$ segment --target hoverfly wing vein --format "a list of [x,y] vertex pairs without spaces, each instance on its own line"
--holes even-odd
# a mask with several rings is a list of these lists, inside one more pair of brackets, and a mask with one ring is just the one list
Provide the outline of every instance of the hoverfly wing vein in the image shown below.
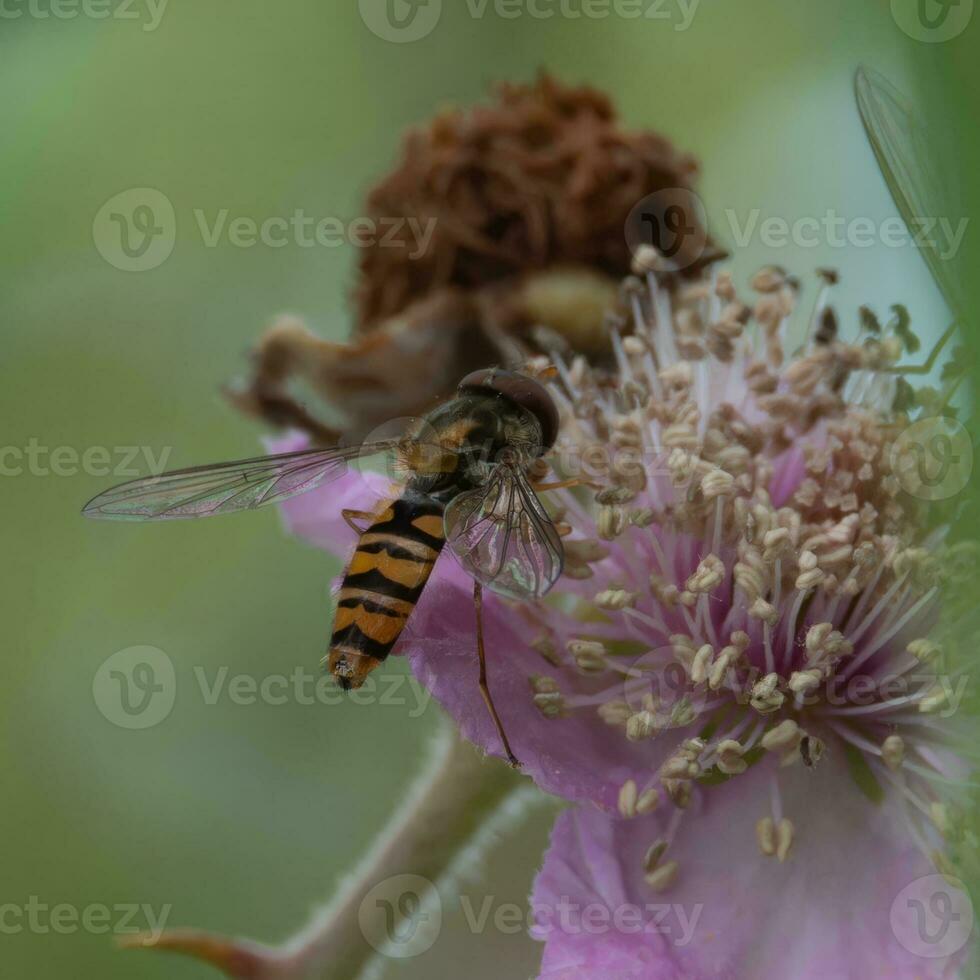
[[393,440],[347,447],[307,450],[291,453],[195,467],[132,481],[110,489],[92,499],[81,512],[86,516],[96,518],[144,521],[203,517],[252,509],[289,498],[336,479],[346,473],[348,460],[394,449],[400,440]]
[[500,463],[484,486],[458,496],[447,505],[444,517],[447,544],[464,569],[485,587],[500,594],[519,599],[541,598],[561,575],[562,551],[560,540],[550,519],[520,470]]

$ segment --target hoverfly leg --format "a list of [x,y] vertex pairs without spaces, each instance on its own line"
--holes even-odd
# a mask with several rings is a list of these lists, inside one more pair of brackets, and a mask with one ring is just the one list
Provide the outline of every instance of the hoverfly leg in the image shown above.
[[355,523],[355,519],[366,520],[371,521],[376,515],[370,512],[353,509],[342,509],[341,515],[354,532],[360,536],[364,533],[365,529]]
[[485,654],[482,621],[482,586],[478,581],[474,581],[474,604],[476,613],[477,635],[477,648],[480,668],[479,683],[482,696],[502,742],[509,764],[516,769],[520,768],[521,764],[515,756],[511,748],[502,724],[492,699],[487,682]]

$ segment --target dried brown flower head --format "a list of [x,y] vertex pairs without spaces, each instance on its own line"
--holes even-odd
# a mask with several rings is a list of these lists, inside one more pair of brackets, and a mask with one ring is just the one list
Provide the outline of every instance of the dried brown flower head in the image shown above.
[[[369,192],[364,215],[394,231],[362,246],[355,294],[356,322],[350,344],[324,342],[294,318],[280,320],[261,338],[250,383],[231,396],[240,408],[277,426],[293,425],[326,442],[343,432],[357,438],[391,417],[419,413],[451,392],[459,377],[476,368],[522,360],[536,349],[558,347],[600,359],[610,351],[602,313],[618,308],[620,283],[633,259],[624,229],[633,206],[659,191],[662,206],[681,207],[690,234],[674,255],[682,276],[693,276],[720,254],[687,204],[698,164],[656,132],[624,132],[608,97],[589,87],[567,87],[544,74],[530,85],[501,84],[489,104],[445,111],[406,134],[401,161]],[[328,424],[309,413],[286,389],[295,376],[306,381],[331,410]],[[423,249],[406,239],[422,226],[430,230]]]
[[[609,97],[590,87],[567,87],[545,74],[532,85],[498,85],[495,102],[467,109],[450,109],[405,134],[401,161],[367,196],[367,215],[377,217],[436,218],[435,231],[425,255],[409,260],[406,248],[373,247],[362,250],[356,297],[359,329],[374,326],[431,292],[449,286],[473,289],[553,267],[582,267],[618,280],[629,272],[631,256],[623,230],[628,215],[638,201],[656,191],[692,187],[698,166],[692,156],[678,152],[666,138],[651,131],[623,131]],[[678,262],[694,274],[698,256],[681,254]]]

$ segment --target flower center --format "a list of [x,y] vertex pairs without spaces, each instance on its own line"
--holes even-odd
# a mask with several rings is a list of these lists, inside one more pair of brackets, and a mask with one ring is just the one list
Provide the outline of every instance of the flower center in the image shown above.
[[738,301],[729,276],[715,271],[710,282],[670,290],[657,278],[655,257],[642,252],[624,294],[633,318],[610,325],[614,375],[552,355],[559,377],[550,390],[563,415],[556,469],[605,485],[592,501],[576,490],[560,494],[559,528],[567,537],[563,608],[526,611],[540,631],[535,642],[550,668],[530,679],[535,702],[546,717],[591,711],[632,745],[650,745],[648,779],[627,781],[620,794],[620,811],[628,816],[650,811],[664,794],[682,812],[696,792],[765,764],[773,771],[769,808],[756,827],[761,853],[785,860],[795,832],[780,803],[779,774],[788,765],[848,764],[870,794],[893,788],[918,816],[949,823],[937,788],[949,778],[935,750],[942,733],[931,721],[949,709],[954,692],[939,670],[944,659],[936,635],[942,566],[938,556],[941,534],[925,539],[894,463],[896,376],[890,372],[903,347],[893,335],[867,336],[867,317],[854,343],[842,343],[828,296],[834,277],[826,274],[798,354],[786,359],[783,343],[800,284],[772,268],[752,280],[759,295],[752,307]]

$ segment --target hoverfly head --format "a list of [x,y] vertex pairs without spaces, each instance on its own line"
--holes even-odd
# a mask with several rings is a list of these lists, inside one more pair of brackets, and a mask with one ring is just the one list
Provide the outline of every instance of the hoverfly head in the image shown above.
[[492,393],[516,405],[534,417],[540,425],[541,443],[536,455],[542,455],[553,446],[558,434],[559,416],[554,402],[546,388],[536,380],[520,373],[497,368],[490,368],[472,372],[463,378],[458,386],[460,394],[468,392]]

